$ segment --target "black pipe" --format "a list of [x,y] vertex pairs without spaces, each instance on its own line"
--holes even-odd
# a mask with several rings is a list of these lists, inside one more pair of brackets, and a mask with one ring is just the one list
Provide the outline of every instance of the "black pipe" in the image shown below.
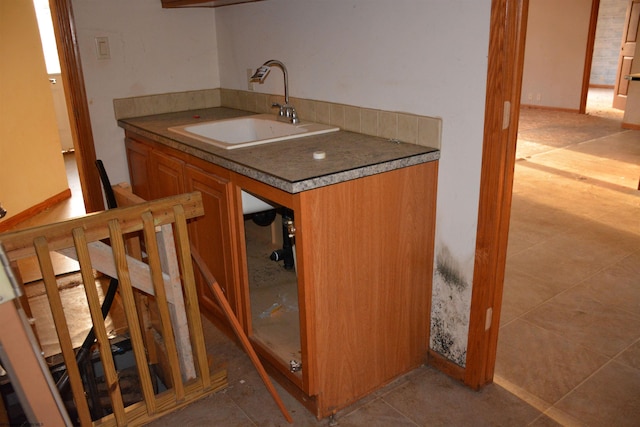
[[[117,203],[107,174],[102,161],[98,159],[95,163],[98,171],[105,194],[108,208],[113,209],[117,207]],[[108,288],[101,306],[102,319],[106,319],[112,305],[119,283],[116,278],[111,278]],[[92,347],[96,339],[94,326],[92,327],[86,337],[76,355],[76,361],[80,366],[89,354]],[[69,385],[69,379],[68,370],[65,370],[62,375],[58,380],[56,385],[59,392],[63,393]],[[84,285],[89,286],[89,284]]]

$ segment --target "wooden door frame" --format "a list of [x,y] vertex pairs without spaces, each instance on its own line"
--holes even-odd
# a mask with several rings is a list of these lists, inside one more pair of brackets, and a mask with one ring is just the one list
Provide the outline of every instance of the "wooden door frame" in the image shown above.
[[600,0],[592,0],[591,8],[591,12],[588,33],[583,74],[582,89],[579,110],[579,114],[585,114],[589,88],[591,71],[593,59],[598,14],[599,10]]
[[[473,389],[492,382],[495,362],[506,256],[519,111],[527,14],[529,0],[492,0],[484,132],[477,239],[466,365],[462,380]],[[76,40],[71,0],[50,0],[64,83],[68,90],[67,100],[85,205],[88,212],[104,209],[99,178],[95,166],[95,151],[78,45]],[[488,318],[489,310],[493,315]]]
[[492,0],[489,44],[485,118],[477,234],[466,364],[462,380],[469,386],[476,389],[492,382],[495,366],[508,238],[519,114],[528,8],[529,0]]
[[104,204],[101,184],[98,172],[95,165],[96,155],[89,110],[85,89],[79,49],[76,36],[71,0],[49,0],[53,25],[60,62],[63,83],[65,87],[65,95],[79,178],[86,212],[92,212],[104,209]]

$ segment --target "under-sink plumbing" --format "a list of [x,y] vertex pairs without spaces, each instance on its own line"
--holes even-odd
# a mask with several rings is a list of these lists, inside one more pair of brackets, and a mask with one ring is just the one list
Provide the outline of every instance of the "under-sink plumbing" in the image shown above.
[[271,66],[275,65],[281,68],[284,76],[284,81],[285,103],[282,105],[278,103],[275,103],[271,106],[279,108],[278,119],[281,120],[296,124],[300,122],[294,106],[290,104],[289,100],[288,77],[288,73],[285,65],[281,62],[277,60],[268,60],[260,67],[256,71],[250,78],[250,82],[255,82],[262,83],[270,71]]

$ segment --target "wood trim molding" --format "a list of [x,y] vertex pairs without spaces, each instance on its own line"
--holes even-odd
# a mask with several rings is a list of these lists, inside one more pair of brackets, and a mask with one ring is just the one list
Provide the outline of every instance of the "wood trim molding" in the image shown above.
[[22,222],[47,209],[61,202],[62,201],[71,197],[71,191],[68,187],[67,189],[15,215],[8,218],[0,223],[0,233],[10,230]]
[[464,383],[475,389],[492,382],[494,373],[505,267],[512,194],[513,174],[515,163],[515,151],[517,136],[528,5],[528,0],[493,0],[491,10],[486,103],[477,238],[467,353]]
[[91,212],[103,210],[104,206],[101,183],[95,163],[96,157],[95,149],[80,57],[79,47],[76,38],[71,0],[51,0],[50,5],[53,24],[60,60],[62,78],[65,88],[65,95],[79,176],[86,211]]
[[609,89],[612,90],[615,88],[615,85],[602,84],[589,84],[589,88],[605,89]]
[[429,348],[427,356],[427,365],[431,366],[447,375],[456,380],[460,381],[464,381],[465,375],[465,368],[460,366],[436,352],[430,349]]
[[539,110],[554,111],[571,113],[578,114],[580,113],[578,109],[566,108],[547,106],[539,105],[525,104],[521,104],[520,107],[523,108],[535,110]]
[[632,123],[622,122],[621,127],[625,129],[636,130],[640,130],[640,125],[635,123]]

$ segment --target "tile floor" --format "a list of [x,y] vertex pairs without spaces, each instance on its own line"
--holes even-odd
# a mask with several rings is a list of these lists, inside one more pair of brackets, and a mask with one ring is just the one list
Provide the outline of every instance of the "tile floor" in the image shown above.
[[588,116],[530,110],[523,110],[520,127],[509,244],[495,380],[495,385],[504,387],[562,425],[640,425],[640,193],[637,189],[640,176],[640,132],[622,130],[619,125],[622,116],[620,112],[602,110],[596,105]]
[[[637,188],[640,171],[640,131],[626,131],[619,127],[621,113],[607,108],[609,91],[596,91],[596,103],[588,105],[588,115],[524,109],[521,115],[510,234],[495,381],[479,392],[470,390],[430,367],[421,367],[338,414],[337,421],[341,426],[442,425],[542,426],[561,425],[640,425],[640,193]],[[214,358],[227,364],[230,387],[224,391],[204,399],[182,410],[151,423],[155,426],[272,426],[287,425],[246,356],[205,320],[207,346]],[[328,420],[318,421],[277,385],[280,394],[298,426],[327,426]]]

